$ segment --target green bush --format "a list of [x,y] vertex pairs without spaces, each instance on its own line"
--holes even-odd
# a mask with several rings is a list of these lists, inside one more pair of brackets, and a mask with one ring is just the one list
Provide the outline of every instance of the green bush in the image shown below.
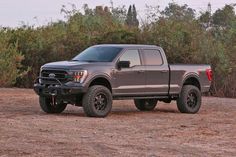
[[[21,67],[21,62],[24,58],[20,52],[18,50],[18,44],[16,43],[9,44],[9,43],[4,42],[3,37],[3,35],[2,38],[0,40],[0,87],[9,87],[15,84],[17,78],[21,77],[23,73],[21,72],[19,68]],[[2,33],[0,34],[2,35]]]
[[171,2],[168,7],[161,11],[158,7],[149,7],[149,9],[155,9],[148,12],[149,21],[141,23],[140,27],[128,25],[125,17],[127,13],[126,9],[112,6],[111,12],[107,7],[98,6],[94,9],[90,9],[86,4],[84,7],[84,14],[74,8],[70,12],[64,7],[61,11],[65,13],[66,21],[60,21],[36,28],[29,26],[23,26],[19,28],[13,29],[0,28],[0,87],[14,86],[21,87],[32,87],[34,81],[38,75],[40,67],[47,62],[63,60],[69,60],[87,47],[96,44],[114,43],[137,44],[151,44],[158,45],[164,48],[169,62],[172,63],[211,64],[214,73],[214,79],[212,85],[212,93],[217,96],[221,96],[236,97],[236,84],[235,80],[236,72],[236,48],[235,44],[236,40],[236,14],[228,4],[223,8],[217,10],[213,15],[209,12],[201,13],[201,17],[197,17],[195,11],[186,5],[182,6]]

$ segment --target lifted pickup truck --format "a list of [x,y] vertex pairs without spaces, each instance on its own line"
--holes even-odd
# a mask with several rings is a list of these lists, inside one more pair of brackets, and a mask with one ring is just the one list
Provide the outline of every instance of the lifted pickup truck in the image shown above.
[[172,65],[168,64],[165,53],[161,47],[150,45],[130,45],[109,44],[105,45],[96,45],[88,48],[72,59],[73,60],[49,63],[42,66],[40,70],[40,75],[35,82],[34,87],[35,92],[39,95],[39,100],[42,110],[48,113],[62,113],[68,104],[72,104],[78,106],[82,106],[86,115],[92,117],[106,117],[111,110],[113,99],[134,99],[134,103],[137,108],[142,111],[149,111],[154,109],[158,101],[169,103],[173,100],[177,100],[177,106],[180,112],[185,113],[197,113],[201,105],[201,93],[209,91],[212,78],[212,71],[210,65]]

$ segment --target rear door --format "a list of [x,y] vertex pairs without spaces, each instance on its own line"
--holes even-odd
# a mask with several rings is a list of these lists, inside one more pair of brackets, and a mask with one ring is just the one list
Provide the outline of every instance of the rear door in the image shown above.
[[161,53],[158,49],[142,49],[141,56],[142,54],[142,61],[145,66],[146,80],[146,93],[149,94],[153,94],[164,95],[168,94],[169,78],[169,68],[167,64],[164,64],[164,62]]
[[113,76],[115,78],[116,82],[115,88],[113,88],[114,93],[120,95],[124,94],[127,95],[134,95],[143,94],[143,92],[145,89],[145,74],[144,70],[145,68],[142,64],[140,56],[140,53],[138,49],[127,49],[121,56],[118,61],[130,61],[130,66],[129,68],[125,68],[117,69],[116,70]]

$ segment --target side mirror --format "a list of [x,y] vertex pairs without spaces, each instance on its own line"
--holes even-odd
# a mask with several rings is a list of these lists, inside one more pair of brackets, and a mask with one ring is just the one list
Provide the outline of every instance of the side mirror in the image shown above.
[[118,67],[119,69],[122,68],[129,68],[130,66],[130,61],[119,61],[118,63]]

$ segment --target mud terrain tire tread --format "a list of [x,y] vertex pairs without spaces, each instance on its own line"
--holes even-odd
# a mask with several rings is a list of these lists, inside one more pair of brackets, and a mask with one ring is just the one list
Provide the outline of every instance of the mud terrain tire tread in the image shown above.
[[[106,117],[110,112],[112,108],[112,96],[110,90],[104,86],[100,85],[95,85],[90,87],[83,97],[82,103],[83,109],[86,115],[86,116],[91,117]],[[95,98],[97,94],[98,94],[101,93],[106,97],[106,103],[105,108],[99,111],[96,109],[95,104]]]
[[[199,89],[195,86],[191,85],[184,85],[180,94],[179,98],[177,100],[177,104],[178,110],[182,113],[188,113],[193,114],[198,112],[201,106],[201,93]],[[187,98],[190,92],[194,93],[196,96],[197,102],[195,106],[195,107],[192,108],[188,106],[187,102]]]

